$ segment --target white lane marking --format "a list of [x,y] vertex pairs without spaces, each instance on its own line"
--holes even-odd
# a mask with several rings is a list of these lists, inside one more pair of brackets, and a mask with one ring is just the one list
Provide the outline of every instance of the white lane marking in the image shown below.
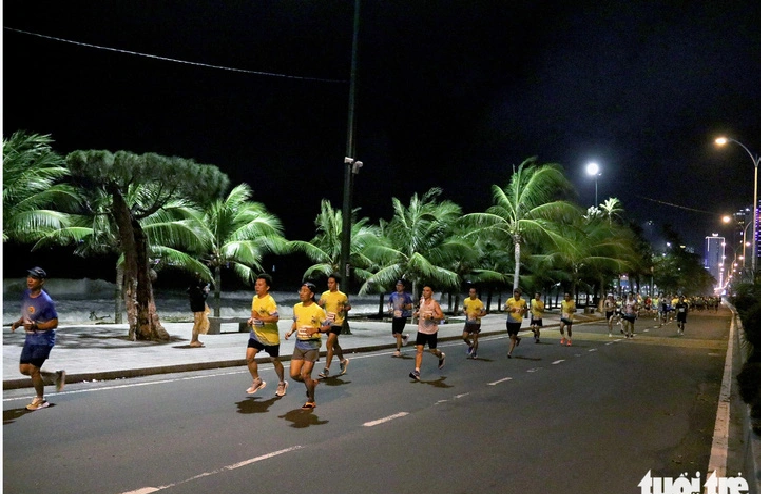
[[532,373],[536,372],[541,368],[533,367],[535,368],[528,369],[526,372],[528,373]]
[[566,360],[562,359],[560,360],[559,360],[552,362],[552,365],[556,365],[565,361]]
[[464,394],[457,395],[453,398],[455,399],[459,399],[465,397],[469,395],[469,393],[462,393]]
[[[170,383],[177,380],[161,380],[156,382],[144,383],[138,383],[119,385],[95,388],[96,389],[85,389],[51,393],[46,395],[50,397],[68,394],[91,392],[100,391],[120,389],[130,387],[147,386]],[[3,398],[3,402],[9,401],[26,400],[30,397],[17,397],[13,398]]]
[[363,426],[370,427],[382,424],[390,421],[394,419],[402,417],[408,415],[408,412],[400,412],[377,420],[364,423]]
[[487,385],[492,386],[494,386],[503,382],[514,379],[511,377],[507,377],[503,378],[491,383],[487,383]]
[[587,350],[590,352],[594,352],[598,350],[595,348]]
[[289,448],[269,453],[247,460],[218,468],[209,472],[202,473],[181,481],[163,486],[155,487],[144,487],[131,491],[126,491],[120,494],[147,494],[167,489],[193,481],[200,478],[218,474],[257,462],[272,458],[276,456],[303,448],[303,446],[295,446]]

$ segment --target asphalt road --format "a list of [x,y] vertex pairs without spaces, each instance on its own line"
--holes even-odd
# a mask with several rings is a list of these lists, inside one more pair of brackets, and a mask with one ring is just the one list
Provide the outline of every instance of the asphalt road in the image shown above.
[[478,361],[466,360],[462,342],[445,342],[446,366],[439,372],[433,355],[424,355],[421,383],[406,377],[415,365],[411,346],[404,358],[392,358],[389,351],[353,355],[346,376],[323,380],[316,392],[317,409],[308,412],[299,409],[305,400],[303,384],[292,382],[285,398],[274,398],[276,379],[270,365],[259,368],[268,386],[254,395],[244,393],[251,379],[243,368],[74,385],[48,398],[55,406],[32,413],[22,409],[30,399],[30,389],[5,391],[3,405],[3,486],[7,493],[237,493],[241,492],[388,493],[637,493],[639,480],[650,470],[653,476],[706,473],[729,328],[729,312],[691,314],[685,337],[676,337],[674,324],[645,332],[652,320],[638,320],[638,335],[633,341],[609,337],[603,324],[579,326],[573,348],[559,347],[557,330],[547,330],[540,345],[527,336],[510,361],[505,358],[507,341],[503,336],[482,340]]

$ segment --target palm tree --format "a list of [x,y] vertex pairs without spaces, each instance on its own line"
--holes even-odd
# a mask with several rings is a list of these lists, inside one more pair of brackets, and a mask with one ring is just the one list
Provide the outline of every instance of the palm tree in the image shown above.
[[[316,236],[309,242],[297,240],[289,242],[288,249],[305,253],[309,259],[315,263],[306,270],[303,276],[305,280],[319,275],[328,276],[332,273],[341,272],[341,243],[343,223],[341,210],[333,209],[329,200],[323,199],[321,203],[321,212],[315,217]],[[372,265],[372,261],[366,257],[365,250],[367,246],[380,244],[382,240],[379,226],[369,225],[369,219],[365,217],[358,221],[352,221],[350,252],[349,258],[355,274],[360,280],[365,280],[372,274],[366,269]]]
[[214,275],[214,315],[219,317],[219,303],[221,284],[221,268],[231,268],[237,277],[246,282],[253,281],[257,273],[262,271],[262,257],[268,253],[286,253],[288,241],[283,237],[283,227],[278,217],[268,212],[262,203],[250,201],[252,190],[247,184],[241,184],[232,189],[227,198],[214,200],[204,211],[196,216],[193,229],[199,232],[200,247],[197,254],[201,261],[210,267]]
[[493,185],[494,205],[484,213],[472,213],[464,216],[468,224],[483,229],[473,232],[473,236],[488,233],[504,245],[513,244],[515,268],[513,276],[513,289],[519,288],[521,258],[521,248],[528,241],[544,238],[549,239],[558,246],[565,242],[557,227],[561,223],[570,221],[579,214],[577,206],[567,201],[556,199],[561,192],[572,190],[572,186],[563,175],[561,166],[554,164],[536,165],[536,158],[530,158],[521,163],[513,174],[508,185],[503,188]]
[[[149,257],[154,260],[153,268],[157,270],[168,267],[199,275],[204,279],[211,281],[211,275],[208,267],[186,252],[197,250],[199,246],[199,234],[194,220],[197,213],[183,200],[171,200],[160,210],[140,219],[140,224],[148,239]],[[112,211],[111,196],[101,189],[82,190],[82,206],[78,214],[72,215],[70,225],[47,233],[34,245],[33,250],[53,244],[58,245],[75,245],[74,254],[86,258],[94,255],[111,254],[116,255],[120,253],[119,237]],[[124,270],[124,257],[119,255],[116,264],[116,283],[114,323],[121,323]],[[139,204],[141,188],[129,187],[127,194],[128,203]],[[142,188],[157,187],[153,184]]]
[[75,187],[59,182],[70,175],[62,157],[53,151],[51,147],[53,140],[50,135],[27,134],[23,131],[17,131],[8,139],[3,141],[3,242],[13,239],[23,242],[31,242],[37,240],[41,235],[69,225],[70,218],[65,211],[76,207],[80,200]]
[[620,220],[623,210],[620,199],[615,198],[609,198],[599,205],[599,209],[602,213],[602,215],[608,219],[609,224],[611,224],[616,220]]
[[392,198],[393,216],[390,222],[381,221],[381,231],[389,243],[369,246],[366,250],[367,255],[378,267],[377,271],[369,277],[360,289],[360,294],[365,294],[378,287],[382,288],[391,286],[396,279],[406,278],[412,282],[413,297],[417,297],[417,284],[421,282],[432,282],[445,287],[456,287],[460,284],[458,274],[445,266],[451,265],[457,254],[456,243],[450,242],[452,227],[461,214],[460,206],[450,201],[437,201],[442,191],[438,188],[432,188],[420,198],[415,192],[406,208],[398,198]]

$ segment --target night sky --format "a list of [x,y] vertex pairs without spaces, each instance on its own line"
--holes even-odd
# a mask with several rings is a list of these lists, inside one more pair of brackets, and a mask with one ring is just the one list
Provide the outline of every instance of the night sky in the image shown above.
[[[355,182],[355,206],[372,219],[390,218],[392,196],[407,203],[411,195],[437,185],[467,212],[483,211],[491,204],[491,184],[506,185],[513,166],[532,156],[563,165],[585,207],[594,203],[594,180],[584,175],[584,165],[592,159],[600,164],[599,200],[617,196],[636,223],[652,221],[654,234],[667,222],[700,254],[704,237],[714,232],[730,235],[719,223],[719,216],[750,205],[753,194],[753,164],[738,145],[719,151],[711,143],[718,134],[729,134],[757,153],[761,152],[759,76],[761,69],[760,2],[646,2],[630,1],[552,2],[362,0],[354,157],[365,163]],[[287,237],[309,239],[314,235],[313,222],[323,196],[341,208],[352,38],[353,0],[328,0],[209,2],[44,2],[31,0],[3,3],[3,137],[20,129],[54,136],[56,150],[103,149],[175,155],[218,166],[236,183],[246,182],[255,189],[255,197],[283,220]],[[108,48],[100,49],[22,33],[16,30]],[[6,277],[17,267],[4,256]]]

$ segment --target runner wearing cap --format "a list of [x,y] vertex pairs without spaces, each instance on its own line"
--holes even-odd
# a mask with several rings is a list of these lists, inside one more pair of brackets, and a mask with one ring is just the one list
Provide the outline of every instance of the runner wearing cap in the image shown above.
[[314,295],[316,291],[316,286],[309,282],[304,282],[299,292],[300,302],[294,305],[293,314],[293,323],[290,331],[284,335],[287,340],[295,332],[297,336],[290,365],[290,375],[292,379],[304,383],[306,388],[307,401],[301,408],[307,410],[316,408],[314,393],[317,382],[311,375],[315,361],[319,358],[322,332],[329,332],[330,326],[326,313],[314,300]]
[[58,316],[54,302],[47,292],[42,289],[46,278],[46,272],[38,266],[28,270],[26,281],[27,289],[23,292],[21,318],[11,325],[12,332],[23,325],[26,335],[23,348],[21,353],[19,370],[21,374],[31,376],[36,396],[30,404],[26,405],[26,409],[32,411],[46,408],[51,405],[44,398],[44,378],[52,380],[56,387],[56,391],[61,391],[65,383],[65,371],[59,371],[54,373],[41,371],[42,364],[48,359],[55,342],[56,336],[55,329],[58,325]]

